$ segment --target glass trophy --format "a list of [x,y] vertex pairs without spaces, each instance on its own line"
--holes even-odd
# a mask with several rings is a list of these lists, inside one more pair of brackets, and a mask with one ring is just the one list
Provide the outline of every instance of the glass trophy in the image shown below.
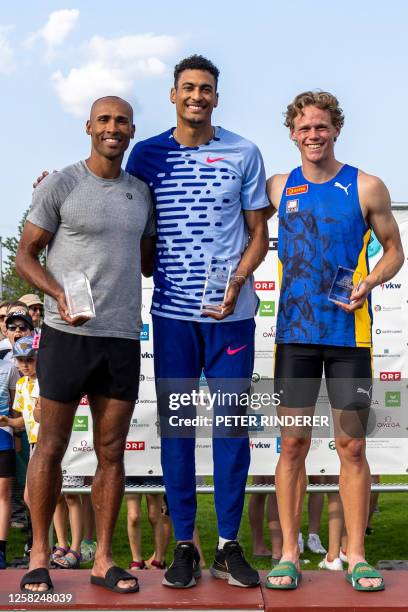
[[232,261],[216,257],[212,257],[211,261],[208,267],[201,304],[201,312],[214,312],[223,313],[223,306],[231,276],[232,270]]
[[351,295],[354,288],[359,286],[363,274],[352,269],[346,268],[342,266],[338,266],[337,272],[332,284],[328,297],[329,301],[334,301],[341,302],[345,304],[351,304]]
[[95,313],[94,304],[89,280],[83,272],[76,271],[72,271],[63,274],[63,282],[65,295],[68,307],[68,313],[71,318],[82,316],[90,318],[95,318]]

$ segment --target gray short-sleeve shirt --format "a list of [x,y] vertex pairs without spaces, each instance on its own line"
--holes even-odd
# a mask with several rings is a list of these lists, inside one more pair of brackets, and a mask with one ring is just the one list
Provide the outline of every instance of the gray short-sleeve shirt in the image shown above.
[[140,244],[141,238],[155,235],[155,225],[152,201],[149,190],[146,184],[122,170],[118,179],[104,179],[92,173],[83,160],[48,176],[34,191],[32,203],[27,220],[39,227],[55,234],[47,247],[47,269],[62,286],[63,271],[75,270],[84,272],[90,281],[95,307],[96,317],[82,326],[74,328],[63,321],[59,315],[56,302],[51,296],[45,296],[45,324],[64,332],[82,335],[139,339],[142,324],[141,317],[141,263]]

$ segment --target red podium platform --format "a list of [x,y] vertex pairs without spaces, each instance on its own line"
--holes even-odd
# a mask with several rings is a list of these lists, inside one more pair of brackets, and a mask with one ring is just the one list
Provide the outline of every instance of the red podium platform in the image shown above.
[[[386,587],[384,591],[376,592],[356,592],[345,579],[343,572],[321,570],[323,571],[304,571],[298,589],[290,591],[269,590],[262,586],[265,612],[399,612],[408,612],[408,572],[400,571],[387,571],[383,572]],[[264,576],[268,572],[260,572]]]
[[[35,604],[19,599],[19,583],[24,570],[7,570],[0,573],[0,610],[142,610],[181,610],[198,612],[208,610],[238,611],[295,612],[408,612],[408,573],[403,571],[385,571],[386,591],[374,593],[355,592],[340,572],[318,571],[305,571],[299,589],[292,591],[269,590],[263,587],[248,589],[233,587],[221,580],[214,579],[206,571],[195,588],[180,590],[161,586],[162,572],[154,570],[136,573],[140,583],[140,593],[121,595],[90,584],[90,570],[62,570],[50,571],[55,587],[55,595],[72,594],[72,600],[70,604],[54,602]],[[262,580],[267,572],[261,572]]]

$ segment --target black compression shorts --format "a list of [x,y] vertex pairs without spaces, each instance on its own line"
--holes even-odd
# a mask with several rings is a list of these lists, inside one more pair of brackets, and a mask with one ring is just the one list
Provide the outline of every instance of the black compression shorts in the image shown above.
[[292,408],[314,407],[318,397],[323,371],[325,375],[328,395],[332,408],[343,410],[347,409],[354,410],[369,408],[371,403],[372,383],[372,367],[371,352],[369,348],[297,344],[277,344],[275,358],[275,392],[280,394],[282,406]]

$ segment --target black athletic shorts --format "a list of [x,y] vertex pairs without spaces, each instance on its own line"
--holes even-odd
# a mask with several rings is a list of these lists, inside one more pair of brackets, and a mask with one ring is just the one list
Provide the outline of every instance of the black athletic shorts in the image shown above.
[[37,372],[41,396],[54,401],[67,402],[79,400],[86,394],[96,393],[111,398],[127,401],[135,401],[138,396],[140,369],[140,341],[131,339],[87,336],[63,332],[54,329],[44,324],[42,328],[37,367]]
[[0,450],[0,478],[5,478],[14,477],[16,472],[16,455],[14,449],[10,449],[6,450]]
[[349,347],[303,344],[277,344],[275,356],[275,393],[280,393],[281,405],[290,408],[303,408],[315,406],[319,393],[323,371],[325,375],[328,396],[332,408],[343,410],[347,409],[352,410],[366,409],[370,407],[372,390],[372,364],[370,348],[361,347]]

